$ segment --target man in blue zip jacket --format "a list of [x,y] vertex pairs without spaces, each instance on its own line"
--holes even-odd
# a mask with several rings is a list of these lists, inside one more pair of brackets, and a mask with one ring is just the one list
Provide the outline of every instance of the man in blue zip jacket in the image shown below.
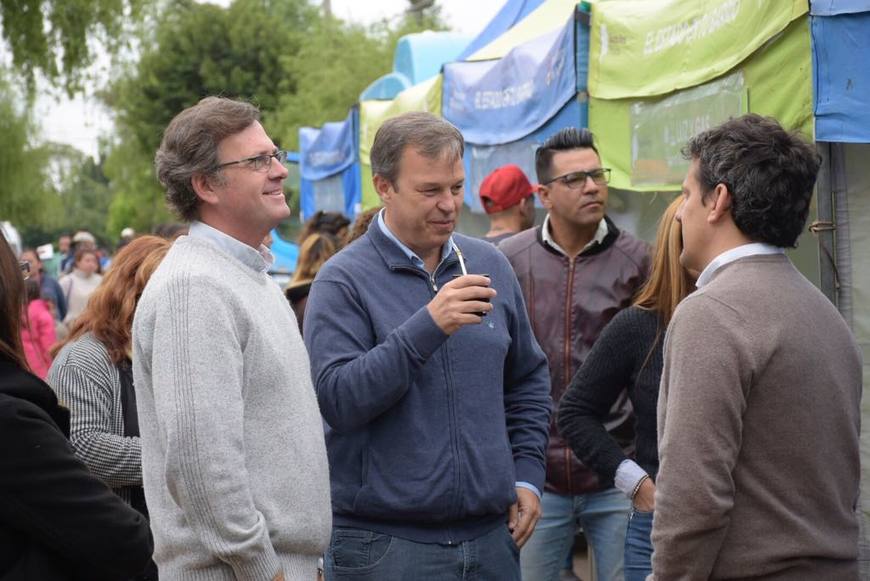
[[317,275],[308,300],[304,328],[315,388],[324,419],[330,466],[334,529],[325,560],[326,579],[376,580],[477,579],[520,581],[518,549],[530,537],[540,513],[540,494],[545,478],[545,454],[551,405],[547,361],[530,327],[519,285],[508,260],[490,243],[453,233],[464,197],[463,136],[445,120],[425,113],[409,113],[387,121],[376,134],[371,153],[373,181],[385,207],[363,236],[330,260]]

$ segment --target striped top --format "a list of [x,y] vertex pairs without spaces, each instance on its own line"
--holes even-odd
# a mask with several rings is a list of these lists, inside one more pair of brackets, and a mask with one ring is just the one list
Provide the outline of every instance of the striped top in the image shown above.
[[55,391],[61,404],[69,408],[71,415],[70,440],[76,456],[86,464],[93,474],[101,479],[129,505],[130,499],[130,486],[142,486],[141,455],[140,439],[136,437],[125,437],[119,371],[112,362],[105,347],[90,334],[86,334],[77,340],[67,344],[58,354],[51,367],[47,381]]

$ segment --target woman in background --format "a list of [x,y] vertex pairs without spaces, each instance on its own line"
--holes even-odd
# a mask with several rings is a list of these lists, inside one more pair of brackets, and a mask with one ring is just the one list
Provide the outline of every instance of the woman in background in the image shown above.
[[297,265],[292,278],[285,290],[285,294],[296,316],[300,331],[302,333],[304,313],[311,285],[318,271],[328,259],[340,250],[339,239],[329,234],[315,232],[308,236],[302,244]]
[[309,236],[315,233],[329,234],[338,240],[343,240],[347,235],[348,230],[350,226],[350,220],[340,212],[330,212],[319,210],[305,222],[299,235],[297,242],[301,247]]
[[50,351],[56,340],[55,327],[55,321],[48,303],[41,298],[41,291],[39,283],[32,278],[25,281],[25,297],[26,303],[23,322],[21,329],[22,343],[27,362],[32,373],[41,379],[46,379],[52,358]]
[[48,376],[48,382],[71,413],[71,443],[78,457],[125,501],[144,514],[145,510],[142,488],[141,454],[135,396],[130,368],[131,334],[136,304],[150,278],[172,244],[165,239],[153,235],[135,239],[118,252],[108,273],[91,297],[88,305],[70,330],[69,336],[55,347],[56,356]]
[[[604,329],[561,400],[558,412],[558,428],[578,457],[598,474],[604,486],[615,485],[634,501],[625,542],[625,581],[643,581],[651,572],[652,543],[650,539],[654,505],[655,480],[659,465],[657,446],[657,403],[663,364],[663,345],[665,332],[678,303],[694,290],[694,278],[678,262],[683,248],[680,225],[674,220],[683,198],[677,198],[666,210],[659,225],[651,275],[632,305],[616,315]],[[609,411],[624,388],[628,390],[635,416],[636,461],[628,458],[604,426]]]
[[67,305],[67,313],[63,320],[67,328],[71,328],[77,318],[84,310],[92,293],[96,290],[102,280],[99,257],[95,249],[78,249],[75,254],[72,272],[64,276],[59,280]]
[[69,428],[69,412],[59,405],[51,388],[27,370],[20,332],[23,301],[23,279],[21,267],[4,237],[0,234],[0,579],[11,581],[49,580],[58,581],[117,581],[130,578],[145,568],[153,548],[146,519],[121,501],[76,458],[66,438]]

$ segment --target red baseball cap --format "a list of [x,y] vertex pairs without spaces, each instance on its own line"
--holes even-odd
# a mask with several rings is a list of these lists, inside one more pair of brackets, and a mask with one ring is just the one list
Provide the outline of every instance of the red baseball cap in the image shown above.
[[510,208],[518,204],[528,197],[534,194],[536,190],[536,186],[530,183],[523,171],[516,165],[511,164],[497,168],[486,177],[481,184],[479,193],[484,210],[489,214],[500,212]]

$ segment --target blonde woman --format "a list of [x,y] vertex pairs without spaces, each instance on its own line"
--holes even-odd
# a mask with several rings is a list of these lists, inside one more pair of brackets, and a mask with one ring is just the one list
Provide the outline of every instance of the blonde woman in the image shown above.
[[[631,306],[617,314],[605,328],[574,378],[559,407],[558,428],[577,456],[598,474],[604,486],[614,485],[632,499],[633,507],[628,526],[625,554],[625,581],[644,580],[651,570],[652,547],[650,537],[654,504],[655,479],[658,469],[656,408],[663,363],[663,345],[665,332],[678,303],[694,290],[693,277],[679,262],[682,246],[680,226],[674,219],[683,198],[677,198],[666,210],[659,225],[651,274]],[[629,459],[605,428],[609,411],[623,389],[627,389],[635,414],[636,460]]]
[[301,333],[303,326],[304,312],[311,285],[317,273],[326,261],[341,248],[338,238],[330,234],[318,232],[314,232],[306,237],[302,244],[296,269],[291,280],[285,290],[285,294],[295,314]]

